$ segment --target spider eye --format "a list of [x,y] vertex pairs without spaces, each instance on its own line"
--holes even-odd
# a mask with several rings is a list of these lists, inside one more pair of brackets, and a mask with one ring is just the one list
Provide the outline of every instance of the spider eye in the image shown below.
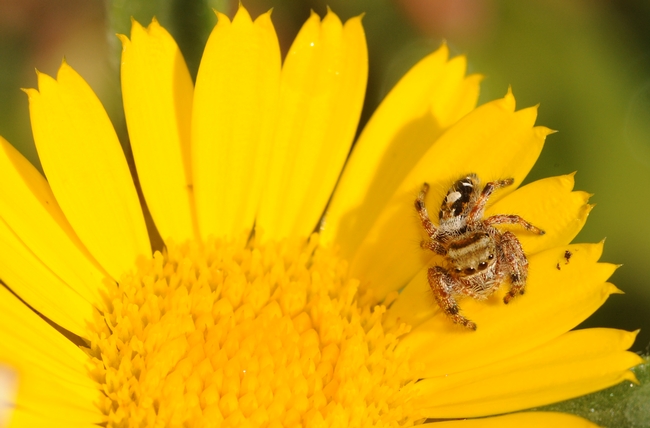
[[478,270],[484,270],[487,266],[488,265],[487,262],[480,262],[478,266]]
[[461,269],[460,268],[456,268],[453,270],[457,273],[461,273]]
[[488,259],[491,260],[495,257],[494,256],[493,254],[489,254]]
[[469,267],[464,270],[464,273],[468,275],[475,273],[475,269],[473,267]]

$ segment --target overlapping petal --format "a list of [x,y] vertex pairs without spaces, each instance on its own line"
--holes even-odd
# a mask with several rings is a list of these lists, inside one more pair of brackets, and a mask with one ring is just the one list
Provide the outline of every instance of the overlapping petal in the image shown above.
[[389,200],[366,236],[351,262],[351,271],[354,276],[364,278],[380,300],[390,291],[401,287],[429,261],[430,255],[420,249],[421,228],[412,205],[423,182],[429,182],[431,189],[426,201],[432,212],[438,208],[450,185],[462,175],[473,172],[484,182],[507,178],[514,178],[514,185],[502,189],[493,196],[493,202],[513,191],[529,172],[540,153],[546,136],[550,132],[547,128],[534,126],[537,113],[537,108],[527,108],[515,112],[515,97],[509,92],[504,98],[484,104],[465,116],[439,138],[412,169]]
[[4,255],[0,259],[0,274],[3,281],[16,293],[36,310],[45,315],[56,323],[76,334],[83,335],[87,332],[88,323],[93,320],[94,307],[74,290],[69,287],[40,261],[22,241],[17,237],[4,220],[0,220],[0,252]]
[[238,234],[247,229],[251,229],[258,211],[267,172],[274,127],[277,118],[280,71],[280,52],[277,38],[268,13],[262,15],[253,22],[245,9],[241,6],[232,22],[224,14],[218,14],[218,22],[207,43],[197,76],[192,115],[192,170],[199,228],[201,238]]
[[[517,298],[506,306],[503,302],[506,286],[485,301],[466,299],[460,301],[461,311],[478,325],[477,331],[471,331],[454,324],[442,313],[421,324],[402,340],[399,346],[410,349],[416,359],[423,364],[424,370],[418,374],[422,377],[431,377],[460,372],[507,358],[536,347],[559,336],[579,324],[601,306],[610,294],[620,291],[607,281],[616,268],[614,264],[598,263],[603,248],[601,244],[574,244],[547,250],[530,257],[530,268],[525,295]],[[567,250],[573,253],[569,263],[565,264],[564,254]],[[476,352],[487,349],[491,350],[477,360]],[[534,334],[530,333],[530,327],[534,326]],[[428,351],[435,346],[436,352]],[[429,300],[435,305],[432,295]]]
[[151,248],[141,208],[127,163],[114,130],[106,113],[98,99],[86,82],[68,65],[64,62],[60,68],[56,80],[42,73],[38,74],[39,90],[30,89],[26,91],[29,97],[32,131],[43,169],[58,203],[76,233],[89,251],[111,276],[116,278],[132,268],[137,256],[151,256]]
[[[18,372],[19,386],[15,404],[17,408],[30,413],[36,417],[48,418],[55,423],[100,423],[103,419],[102,412],[96,406],[100,392],[95,382],[88,375],[87,356],[82,350],[56,331],[42,319],[23,304],[4,287],[0,287],[0,326],[3,336],[0,342],[0,360],[14,368]],[[15,415],[11,415],[13,424]]]
[[281,97],[268,180],[257,224],[266,239],[302,236],[308,236],[313,230],[321,216],[328,201],[354,138],[364,98],[367,76],[367,49],[360,17],[352,18],[343,25],[337,16],[330,11],[321,23],[319,16],[313,13],[297,36],[288,54],[282,70]]
[[128,128],[130,141],[141,187],[149,210],[161,236],[165,239],[171,238],[178,242],[197,237],[192,186],[190,154],[190,136],[193,93],[193,83],[182,55],[175,41],[168,32],[154,19],[146,30],[138,22],[133,21],[130,41],[126,36],[120,36],[122,43],[121,81],[125,115]]
[[417,382],[420,393],[416,399],[417,407],[422,408],[427,417],[436,418],[476,417],[510,412],[566,400],[614,385],[624,380],[635,381],[634,375],[628,369],[643,362],[642,358],[631,352],[625,352],[633,343],[637,334],[613,329],[588,329],[569,332],[534,349],[494,363],[457,373],[443,375]]
[[342,256],[348,258],[352,256],[386,203],[413,166],[445,130],[475,107],[478,96],[480,75],[465,76],[467,60],[462,56],[448,59],[449,53],[448,46],[444,45],[435,52],[424,58],[403,77],[382,102],[362,132],[348,160],[327,212],[326,222],[322,230],[323,243],[330,244],[334,242],[340,245]]
[[[57,203],[46,180],[27,160],[4,139],[0,137],[0,215],[7,233],[14,245],[25,246],[34,262],[43,264],[54,276],[91,305],[99,309],[103,307],[100,292],[102,281],[108,276],[99,266],[76,236]],[[50,287],[55,296],[59,291],[45,281],[39,281],[30,285],[44,290]],[[24,273],[28,275],[31,268],[15,261],[8,263],[14,271],[24,268],[29,271]],[[44,308],[43,304],[27,300],[32,306]]]

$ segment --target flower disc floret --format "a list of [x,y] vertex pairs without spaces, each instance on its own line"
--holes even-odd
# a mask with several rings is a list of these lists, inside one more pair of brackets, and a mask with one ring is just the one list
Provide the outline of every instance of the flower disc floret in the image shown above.
[[348,277],[347,263],[318,247],[318,235],[313,235],[309,242],[246,244],[246,240],[211,240],[203,247],[190,242],[181,245],[169,244],[163,253],[157,252],[152,260],[142,260],[136,273],[124,276],[120,284],[110,288],[110,309],[98,320],[91,350],[97,379],[106,395],[101,407],[108,419],[108,426],[211,426],[222,421],[227,426],[241,426],[246,420],[253,426],[263,426],[274,420],[290,427],[301,423],[305,426],[409,426],[415,421],[408,400],[408,391],[413,379],[405,357],[394,352],[399,337],[408,331],[406,325],[387,332],[382,323],[385,306],[372,306],[370,295],[359,292],[357,280]]

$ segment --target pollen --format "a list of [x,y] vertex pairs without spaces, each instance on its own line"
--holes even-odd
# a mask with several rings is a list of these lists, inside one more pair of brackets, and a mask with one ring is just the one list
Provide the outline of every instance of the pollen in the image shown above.
[[139,262],[136,273],[126,275],[108,291],[109,309],[97,321],[89,352],[92,358],[91,373],[104,392],[100,408],[105,415],[107,427],[214,426],[251,427],[408,426],[421,422],[410,403],[415,382],[407,355],[397,354],[396,345],[409,328],[405,324],[389,328],[382,323],[386,307],[375,302],[370,294],[359,289],[359,281],[348,276],[347,262],[337,258],[333,251],[319,247],[317,234],[302,242],[260,243],[254,239],[212,240],[202,245],[191,242],[178,245],[168,242],[165,251],[156,253],[152,259]]

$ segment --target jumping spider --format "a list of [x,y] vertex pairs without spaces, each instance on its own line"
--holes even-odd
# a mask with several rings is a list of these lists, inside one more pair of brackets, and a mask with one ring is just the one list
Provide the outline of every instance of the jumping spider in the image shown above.
[[492,193],[496,190],[513,184],[513,178],[487,183],[481,190],[479,178],[473,173],[456,181],[448,191],[439,212],[439,226],[437,227],[431,222],[425,203],[425,198],[430,186],[425,182],[414,204],[422,224],[429,238],[421,242],[421,247],[444,257],[446,266],[433,266],[428,269],[428,281],[438,305],[452,321],[476,331],[476,324],[461,315],[455,297],[462,295],[481,300],[485,299],[496,291],[505,279],[509,279],[512,287],[503,299],[506,304],[517,295],[523,294],[528,272],[528,261],[518,240],[514,234],[508,231],[501,231],[493,226],[501,224],[517,224],[534,233],[542,236],[545,232],[529,223],[518,215],[496,215],[483,219],[485,206]]

